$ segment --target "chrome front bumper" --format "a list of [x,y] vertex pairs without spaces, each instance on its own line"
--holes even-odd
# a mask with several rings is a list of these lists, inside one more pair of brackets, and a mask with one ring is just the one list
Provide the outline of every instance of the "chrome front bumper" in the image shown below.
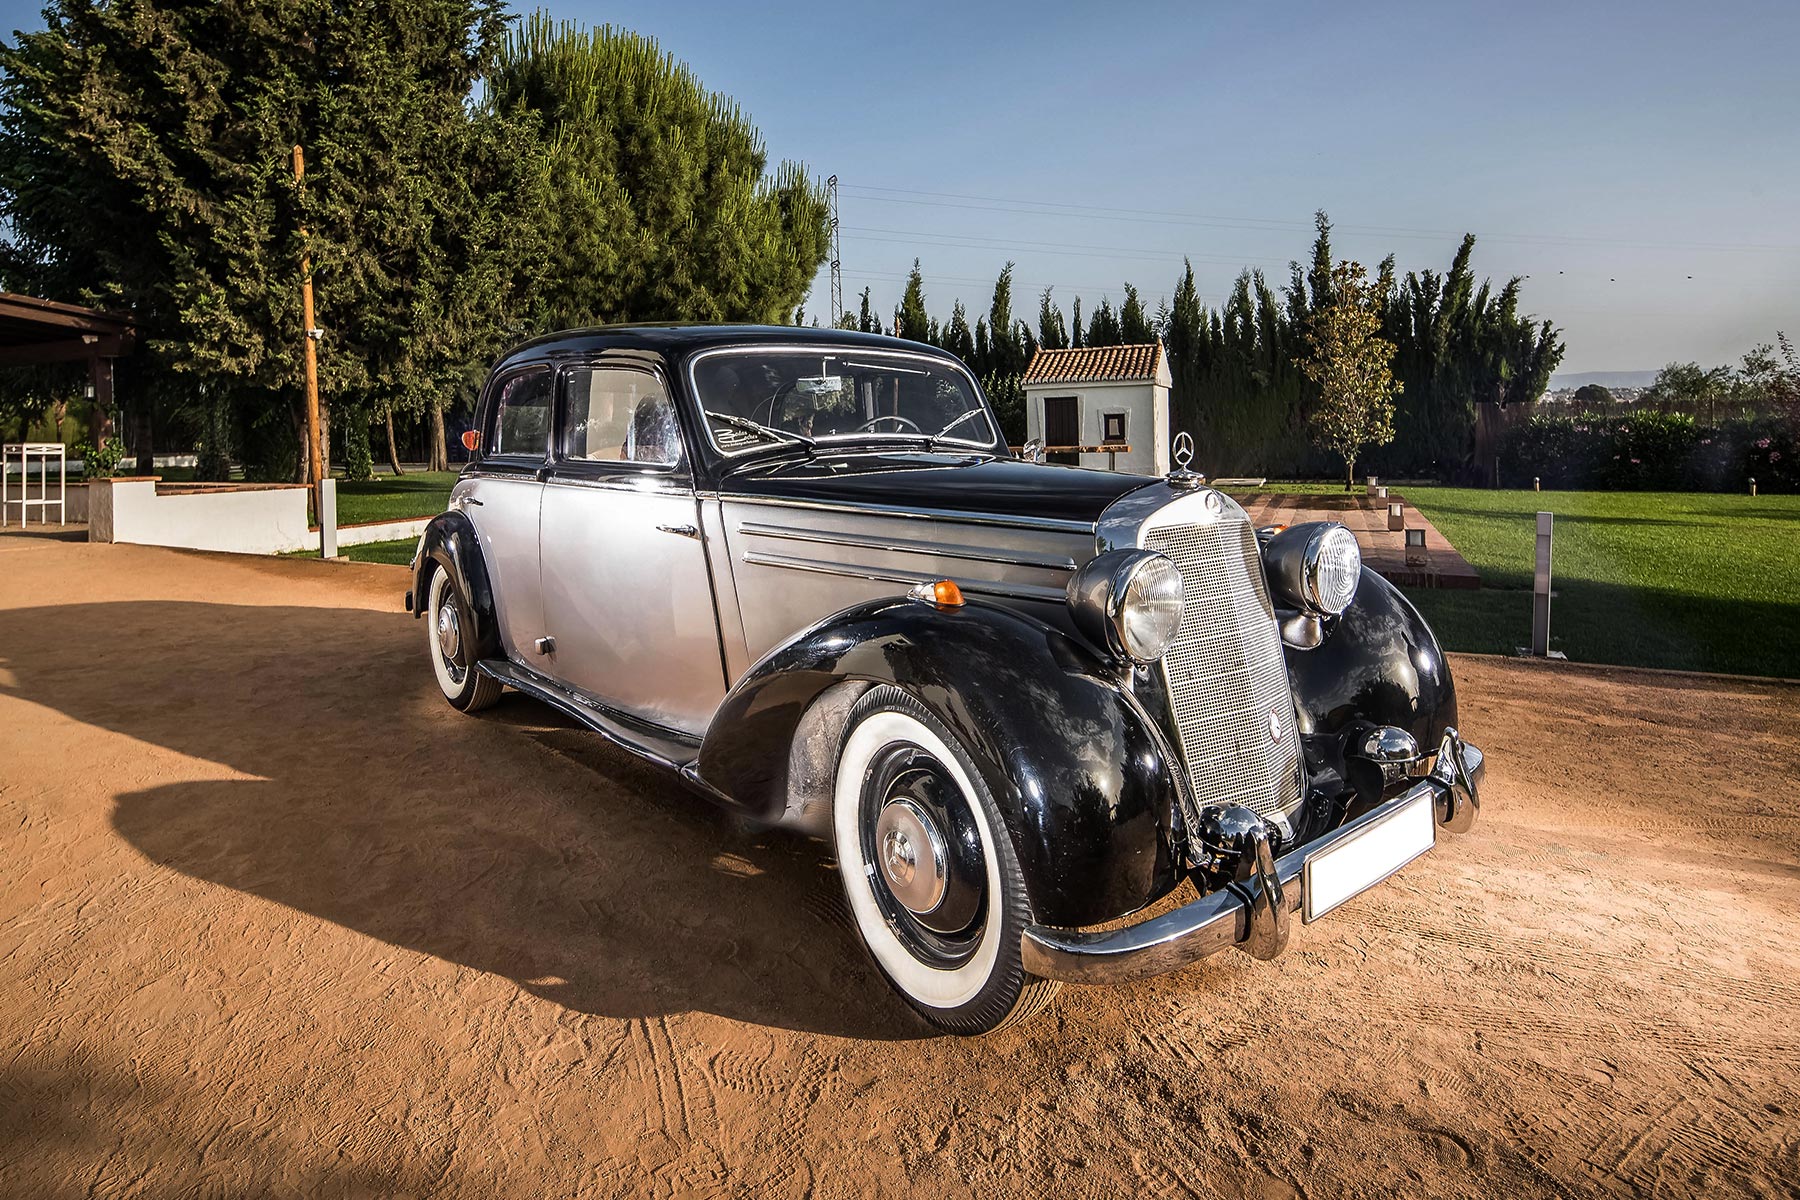
[[1142,923],[1098,933],[1033,925],[1021,938],[1024,968],[1041,977],[1079,983],[1123,982],[1173,970],[1225,949],[1239,946],[1258,957],[1274,957],[1286,944],[1291,913],[1303,910],[1307,858],[1355,837],[1427,794],[1432,798],[1438,829],[1460,834],[1471,828],[1479,807],[1479,785],[1486,769],[1483,754],[1452,730],[1446,734],[1431,773],[1403,793],[1338,828],[1252,870],[1249,877]]

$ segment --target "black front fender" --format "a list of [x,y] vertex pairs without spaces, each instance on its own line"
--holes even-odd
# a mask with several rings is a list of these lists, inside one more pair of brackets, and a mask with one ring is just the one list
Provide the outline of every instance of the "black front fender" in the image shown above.
[[1317,649],[1286,649],[1286,660],[1303,736],[1336,736],[1357,722],[1394,726],[1410,732],[1422,748],[1435,749],[1447,728],[1457,723],[1457,699],[1445,656],[1424,619],[1396,587],[1365,566],[1355,598]]
[[448,572],[468,608],[476,659],[502,658],[493,591],[474,527],[467,515],[459,511],[447,511],[433,518],[424,532],[414,563],[413,607],[415,616],[422,616],[427,608],[429,582],[433,571],[441,570]]
[[910,693],[959,737],[999,805],[1013,840],[1038,922],[1057,925],[1092,924],[1122,916],[1159,898],[1177,882],[1169,841],[1176,786],[1164,758],[1163,744],[1113,668],[1073,638],[1014,610],[976,602],[950,609],[911,600],[884,600],[853,607],[811,628],[772,652],[737,682],[718,711],[699,754],[698,773],[706,785],[767,820],[782,811],[787,799],[789,748],[808,705],[839,682],[891,683]]

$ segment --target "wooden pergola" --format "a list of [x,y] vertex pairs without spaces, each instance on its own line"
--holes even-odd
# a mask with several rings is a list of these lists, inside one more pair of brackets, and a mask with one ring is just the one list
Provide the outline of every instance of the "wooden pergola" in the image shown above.
[[130,353],[137,333],[130,319],[91,308],[0,291],[0,366],[85,361],[88,365],[98,426],[110,426],[113,409],[113,360]]

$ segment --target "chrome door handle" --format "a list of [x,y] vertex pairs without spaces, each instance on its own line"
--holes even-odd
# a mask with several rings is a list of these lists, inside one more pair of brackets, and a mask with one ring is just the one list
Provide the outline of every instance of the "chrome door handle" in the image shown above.
[[453,501],[454,506],[459,509],[463,509],[470,505],[479,506],[483,506],[483,502],[476,498],[465,495],[457,498]]
[[699,532],[695,526],[684,524],[677,525],[659,524],[656,528],[660,531],[690,538],[698,538]]

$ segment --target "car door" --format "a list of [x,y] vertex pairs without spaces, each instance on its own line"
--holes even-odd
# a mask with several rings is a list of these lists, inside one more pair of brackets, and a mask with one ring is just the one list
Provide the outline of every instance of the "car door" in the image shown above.
[[555,643],[545,673],[607,706],[662,726],[692,734],[703,733],[725,692],[713,593],[688,459],[675,406],[658,370],[637,361],[603,361],[563,367],[558,384],[561,399],[557,454],[545,481],[540,538],[546,626]]
[[544,632],[539,556],[539,532],[543,471],[547,463],[553,424],[554,373],[548,364],[534,364],[506,374],[493,381],[482,438],[484,452],[478,466],[457,490],[452,502],[469,517],[476,530],[495,596],[496,616],[502,645],[510,659],[536,667],[540,656],[535,645]]

